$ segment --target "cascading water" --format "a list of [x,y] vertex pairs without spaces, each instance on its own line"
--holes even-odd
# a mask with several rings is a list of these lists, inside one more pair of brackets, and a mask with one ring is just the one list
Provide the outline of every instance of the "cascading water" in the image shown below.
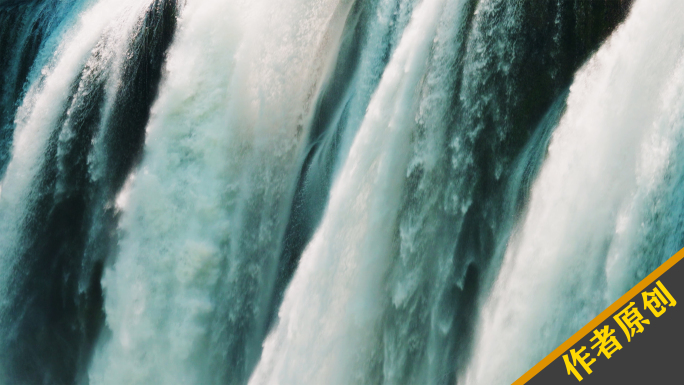
[[[530,200],[509,245],[496,283],[484,306],[472,363],[464,378],[466,384],[503,383],[513,380],[613,302],[682,247],[682,213],[674,191],[681,178],[680,160],[676,150],[681,142],[684,56],[680,48],[684,39],[684,29],[677,18],[668,16],[680,12],[683,4],[676,2],[653,3],[644,1],[635,3],[630,17],[578,73],[570,90],[566,111],[554,133],[538,178],[532,187]],[[663,204],[667,205],[669,213],[663,214]]]
[[[116,223],[116,214],[108,203],[115,195],[139,155],[150,103],[156,92],[164,50],[169,43],[174,21],[174,3],[161,1],[103,1],[71,4],[73,8],[62,11],[66,15],[78,15],[76,19],[56,25],[44,13],[55,7],[37,4],[34,16],[38,21],[24,25],[35,33],[44,29],[45,38],[33,64],[21,62],[19,69],[34,74],[14,117],[12,154],[0,186],[1,289],[0,326],[3,330],[0,372],[8,383],[71,383],[84,376],[94,342],[103,321],[102,300],[99,277],[113,239],[111,233]],[[18,56],[27,57],[26,49],[19,40]],[[12,11],[21,5],[12,5],[4,11],[11,19]],[[53,43],[59,33],[59,44]]]
[[[236,4],[219,1],[187,3],[182,11],[175,42],[168,55],[166,81],[153,108],[147,131],[146,157],[117,200],[124,215],[120,223],[122,234],[115,266],[106,272],[103,281],[108,328],[112,331],[90,373],[92,383],[133,384],[154,382],[191,384],[240,383],[259,357],[259,347],[264,336],[282,236],[299,163],[299,155],[310,124],[311,107],[326,71],[332,61],[351,2],[325,2],[267,1]],[[301,16],[300,25],[282,20]]]
[[500,0],[88,0],[69,2],[7,0],[0,3],[0,355],[0,384],[507,384],[513,380],[682,246],[681,191],[684,169],[679,158],[683,69],[680,2],[586,2],[570,0],[537,3]]

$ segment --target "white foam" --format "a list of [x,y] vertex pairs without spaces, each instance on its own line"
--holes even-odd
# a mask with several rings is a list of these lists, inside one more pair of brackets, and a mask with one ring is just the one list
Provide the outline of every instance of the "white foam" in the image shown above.
[[147,129],[144,159],[133,180],[119,195],[122,209],[120,249],[113,267],[106,270],[103,281],[107,325],[89,372],[91,384],[207,384],[238,380],[259,355],[262,330],[265,326],[282,237],[310,123],[312,106],[337,52],[341,31],[352,2],[328,0],[245,1],[189,0],[182,9],[174,42],[169,50],[164,77]]
[[[467,384],[506,384],[512,382],[616,299],[634,283],[635,271],[632,265],[618,258],[607,265],[609,251],[624,240],[632,221],[640,221],[629,213],[633,198],[653,185],[649,178],[660,178],[668,146],[648,139],[657,132],[664,116],[682,109],[663,102],[673,82],[681,83],[681,76],[673,76],[681,56],[680,48],[684,39],[684,27],[677,17],[684,9],[684,4],[676,1],[662,2],[638,1],[625,22],[576,75],[567,103],[567,110],[553,135],[545,162],[533,187],[526,213],[509,243],[498,278],[481,312],[472,362],[461,380]],[[625,258],[637,258],[635,249],[621,247]],[[623,279],[630,275],[629,284]],[[681,124],[675,129],[681,133]]]
[[376,359],[374,353],[379,347],[378,338],[382,338],[378,328],[388,301],[384,280],[393,258],[397,216],[400,208],[406,171],[411,153],[411,136],[417,126],[416,117],[422,83],[426,74],[436,33],[445,0],[424,0],[416,9],[385,71],[351,147],[350,152],[332,189],[327,209],[319,227],[305,251],[279,312],[279,323],[266,340],[261,360],[250,380],[250,384],[338,384],[361,383],[371,380],[367,375]]
[[[33,83],[17,112],[11,158],[0,186],[0,215],[3,219],[0,223],[0,275],[0,298],[7,299],[3,292],[13,272],[14,259],[22,246],[21,228],[31,214],[29,210],[39,192],[37,184],[38,173],[43,165],[50,137],[60,130],[59,120],[69,108],[69,99],[74,85],[78,86],[76,99],[90,90],[83,88],[78,76],[84,71],[104,71],[111,56],[123,55],[128,32],[137,20],[148,0],[101,0],[80,15],[78,21],[64,36],[53,58],[42,70],[43,78]],[[68,140],[69,134],[61,131],[61,139]],[[108,41],[107,47],[97,44],[104,40]],[[94,50],[99,50],[99,55],[93,55]],[[89,62],[89,67],[84,69]]]

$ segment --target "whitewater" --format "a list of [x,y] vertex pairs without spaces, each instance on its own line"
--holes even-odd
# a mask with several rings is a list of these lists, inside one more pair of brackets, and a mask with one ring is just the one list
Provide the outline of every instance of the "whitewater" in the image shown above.
[[678,1],[550,2],[540,5],[504,0],[84,0],[71,3],[7,0],[0,9],[0,384],[510,384],[683,246],[684,160],[681,155],[684,106],[684,4]]

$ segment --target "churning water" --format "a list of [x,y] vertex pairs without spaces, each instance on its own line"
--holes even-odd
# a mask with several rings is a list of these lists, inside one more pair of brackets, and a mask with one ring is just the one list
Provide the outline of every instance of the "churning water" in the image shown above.
[[509,384],[684,245],[684,48],[684,3],[679,1],[549,2],[539,3],[499,0],[84,0],[72,2],[4,0],[0,10],[0,384]]

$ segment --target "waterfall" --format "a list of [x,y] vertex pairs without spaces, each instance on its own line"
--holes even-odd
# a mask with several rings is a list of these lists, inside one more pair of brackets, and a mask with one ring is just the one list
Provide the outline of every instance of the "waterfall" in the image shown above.
[[[145,121],[156,84],[154,73],[159,71],[163,52],[171,37],[160,19],[168,18],[174,8],[164,1],[131,1],[76,2],[70,9],[60,11],[64,16],[77,15],[76,19],[55,25],[42,13],[57,10],[39,3],[35,23],[26,25],[36,33],[43,21],[48,36],[40,46],[32,70],[27,62],[18,67],[29,74],[29,85],[16,112],[13,125],[12,155],[0,184],[0,244],[0,294],[0,323],[3,349],[0,373],[10,378],[8,382],[35,383],[53,382],[68,383],[82,377],[90,359],[90,351],[103,319],[99,276],[108,251],[115,214],[108,203],[120,186],[119,180],[129,172],[139,152],[140,120]],[[105,159],[100,156],[115,151],[117,156]],[[145,46],[146,52],[138,53]]]
[[[462,380],[467,384],[510,383],[578,330],[682,247],[681,209],[672,190],[681,180],[681,161],[677,151],[681,143],[684,57],[680,49],[684,36],[684,30],[674,14],[681,10],[682,4],[675,2],[654,3],[643,1],[635,4],[628,19],[576,75],[569,93],[566,110],[553,134],[544,163],[531,189],[529,201],[508,245],[498,278],[482,309],[472,362]],[[672,212],[662,213],[662,205],[668,204]]]
[[[0,175],[3,175],[9,156],[9,148],[13,131],[13,119],[17,105],[25,92],[24,81],[32,82],[39,75],[39,71],[59,43],[59,39],[62,31],[70,26],[76,13],[81,10],[84,2],[78,2],[70,7],[60,3],[36,2],[15,10],[11,8],[4,12],[0,13],[0,36],[2,40],[0,55],[0,68],[2,72],[0,79],[0,87],[3,91],[0,100]],[[36,65],[31,64],[35,61]]]
[[87,0],[72,2],[0,0],[0,384],[509,384],[682,246],[684,165],[679,158],[684,69],[677,1],[584,2],[565,0],[536,3],[501,0]]
[[420,87],[426,68],[431,45],[437,34],[438,19],[445,6],[443,0],[424,1],[419,5],[382,77],[339,176],[333,187],[323,220],[302,258],[279,312],[279,324],[265,344],[265,352],[252,380],[253,383],[322,383],[341,384],[366,380],[373,381],[371,377],[378,368],[373,359],[378,353],[376,339],[383,336],[378,332],[382,311],[386,307],[382,277],[386,275],[393,259],[395,227],[402,190],[398,182],[402,180],[407,166],[411,133],[416,129],[415,115]]
[[[295,181],[301,163],[300,154],[310,126],[312,104],[333,61],[351,1],[260,1],[241,4],[213,0],[187,3],[180,14],[178,31],[166,63],[166,77],[146,131],[145,157],[116,200],[123,215],[119,224],[122,233],[114,266],[106,270],[103,280],[108,335],[103,334],[103,351],[97,354],[89,376],[92,383],[143,384],[154,382],[188,384],[240,383],[259,357],[261,341],[266,330],[274,278]],[[298,17],[298,23],[283,20]]]

